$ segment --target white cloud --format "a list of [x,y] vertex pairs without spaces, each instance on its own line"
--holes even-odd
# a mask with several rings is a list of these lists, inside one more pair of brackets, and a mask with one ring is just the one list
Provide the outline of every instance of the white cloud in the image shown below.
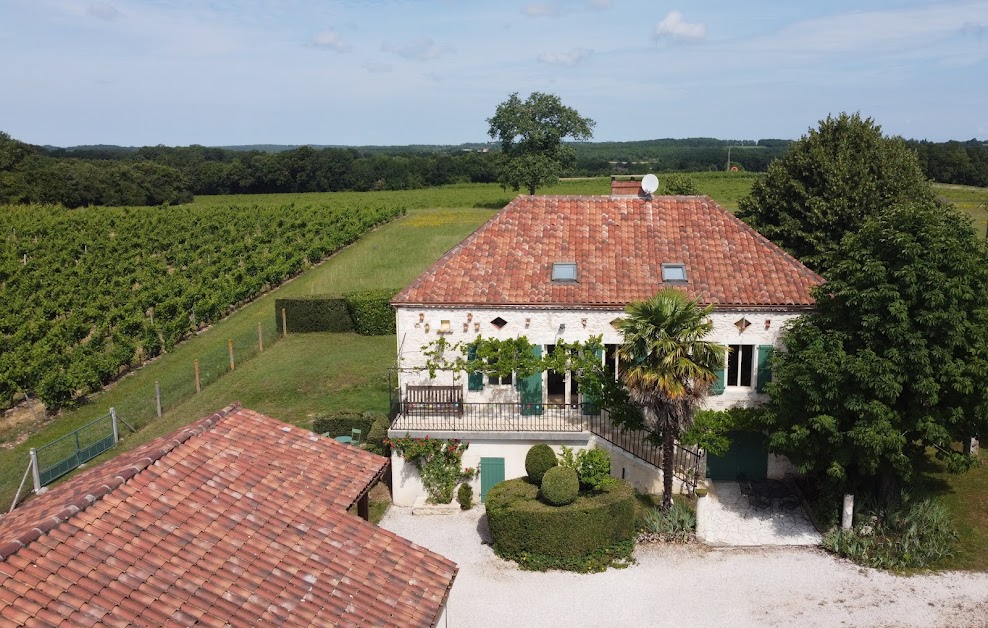
[[569,51],[554,53],[543,53],[538,56],[538,60],[543,63],[554,65],[559,65],[569,67],[576,65],[591,55],[593,51],[585,48],[576,48]]
[[324,49],[331,50],[338,52],[346,52],[351,48],[342,38],[339,33],[331,29],[327,29],[317,34],[313,37],[311,42],[313,46]]
[[113,20],[120,16],[121,12],[114,6],[107,2],[95,2],[89,6],[86,12],[89,16],[109,21]]
[[614,5],[613,0],[590,0],[589,4],[593,9],[605,10],[610,8]]
[[390,64],[378,62],[368,62],[363,65],[363,68],[369,72],[377,74],[383,74],[392,72],[392,67]]
[[382,50],[399,56],[407,59],[423,61],[435,59],[442,55],[446,51],[430,38],[423,38],[413,42],[402,44],[392,42],[388,42],[382,45]]
[[691,23],[684,21],[682,12],[673,10],[669,12],[655,27],[655,37],[659,39],[664,38],[668,38],[676,40],[688,40],[693,41],[702,40],[706,35],[706,25],[701,23]]
[[537,2],[527,4],[522,7],[522,13],[527,16],[532,17],[546,17],[558,14],[558,8],[554,3]]

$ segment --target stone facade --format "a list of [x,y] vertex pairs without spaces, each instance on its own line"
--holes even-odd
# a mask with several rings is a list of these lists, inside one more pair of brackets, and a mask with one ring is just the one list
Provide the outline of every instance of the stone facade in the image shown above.
[[[554,345],[561,339],[571,342],[588,340],[592,336],[601,335],[605,345],[616,345],[622,343],[622,335],[611,323],[624,315],[623,309],[597,309],[591,310],[547,308],[413,307],[397,306],[397,329],[399,382],[402,392],[409,385],[463,385],[465,403],[518,402],[518,393],[512,385],[491,385],[487,381],[481,391],[467,391],[465,373],[438,372],[433,380],[424,368],[426,362],[421,348],[443,336],[452,344],[472,341],[479,335],[485,338],[505,339],[524,336],[533,344],[545,347]],[[783,326],[800,314],[790,311],[732,310],[714,312],[711,317],[715,326],[708,339],[724,345],[749,345],[753,347],[752,359],[757,362],[757,347],[766,345],[779,346]],[[711,409],[755,405],[765,400],[766,396],[757,392],[757,368],[750,364],[753,371],[749,386],[726,385],[723,394],[708,396],[707,407]],[[548,374],[543,374],[543,395],[549,395]],[[507,322],[499,330],[491,321],[498,318]],[[748,326],[742,332],[736,323],[747,320]],[[575,394],[565,396],[572,402],[578,402]],[[566,381],[567,392],[573,388],[571,382]]]

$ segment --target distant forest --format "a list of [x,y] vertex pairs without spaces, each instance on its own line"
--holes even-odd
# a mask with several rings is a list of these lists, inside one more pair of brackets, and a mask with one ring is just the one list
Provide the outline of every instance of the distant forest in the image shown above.
[[[194,195],[337,191],[400,190],[466,182],[488,183],[496,181],[496,151],[483,144],[448,146],[289,147],[273,145],[237,147],[144,147],[90,146],[66,148],[28,145],[0,132],[0,203],[60,203],[69,208],[93,205],[127,206],[189,203]],[[739,170],[761,172],[787,151],[790,141],[778,139],[746,140],[690,139],[573,143],[578,158],[563,176],[596,176],[628,173],[714,171],[736,166]],[[907,144],[914,149],[927,176],[937,182],[988,187],[988,144],[977,140],[938,143],[908,139]]]

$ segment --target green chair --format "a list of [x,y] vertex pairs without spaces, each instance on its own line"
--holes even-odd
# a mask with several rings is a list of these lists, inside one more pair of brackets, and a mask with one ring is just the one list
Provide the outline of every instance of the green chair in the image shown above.
[[335,437],[334,440],[343,444],[358,446],[361,441],[362,431],[357,428],[352,428],[350,436],[343,435]]

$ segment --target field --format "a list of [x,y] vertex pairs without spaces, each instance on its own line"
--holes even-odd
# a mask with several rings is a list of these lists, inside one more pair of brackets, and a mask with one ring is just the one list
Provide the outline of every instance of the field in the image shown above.
[[[260,207],[333,202],[352,203],[356,198],[375,203],[387,200],[410,209],[407,216],[370,232],[363,239],[272,292],[265,295],[118,382],[80,408],[41,425],[25,425],[29,438],[18,437],[0,452],[0,509],[8,505],[26,465],[28,448],[48,442],[105,413],[112,406],[139,429],[138,434],[127,434],[120,447],[104,455],[108,456],[171,431],[238,399],[251,408],[298,425],[308,426],[312,414],[340,409],[384,411],[387,406],[386,369],[394,362],[395,337],[364,337],[351,334],[306,334],[277,340],[273,320],[273,298],[403,286],[515,196],[495,185],[466,185],[401,192],[250,196],[250,202]],[[754,177],[701,172],[693,175],[702,191],[730,209],[749,190]],[[988,190],[942,186],[943,194],[975,215],[984,230],[986,212],[977,210],[978,199],[988,197]],[[557,194],[606,194],[610,186],[606,179],[567,181],[545,192]],[[193,207],[204,210],[243,202],[245,197],[210,197],[198,199]],[[194,393],[193,360],[200,360],[206,385],[200,394]],[[154,381],[161,382],[164,414],[160,420],[155,415]],[[237,370],[230,372],[226,364],[228,340],[234,340]],[[263,324],[264,353],[258,356],[257,323]]]
[[0,231],[4,238],[0,260],[0,283],[3,297],[0,320],[0,408],[23,390],[41,399],[52,410],[76,397],[76,391],[94,392],[117,376],[119,370],[142,362],[172,348],[183,337],[221,318],[233,308],[359,238],[367,231],[402,214],[403,210],[391,200],[364,202],[265,205],[229,204],[214,207],[94,208],[71,210],[49,206],[0,207]]

